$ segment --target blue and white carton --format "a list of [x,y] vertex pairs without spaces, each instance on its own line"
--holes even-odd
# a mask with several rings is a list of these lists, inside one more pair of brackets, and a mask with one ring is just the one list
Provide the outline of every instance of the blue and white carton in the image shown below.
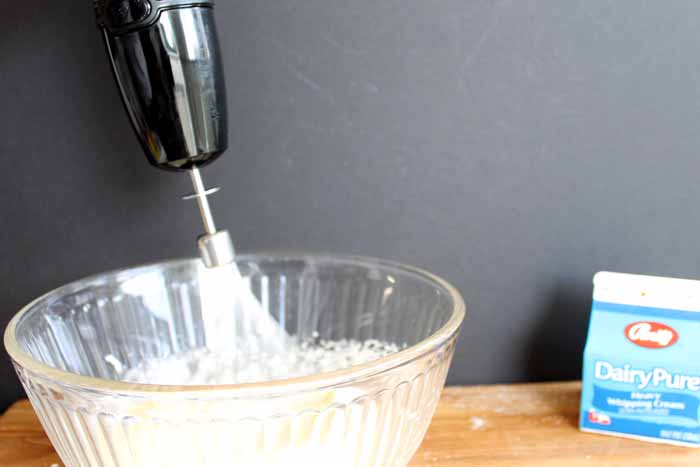
[[588,337],[584,354],[580,428],[585,431],[695,447],[700,447],[700,281],[604,272],[600,272],[594,276],[594,290]]

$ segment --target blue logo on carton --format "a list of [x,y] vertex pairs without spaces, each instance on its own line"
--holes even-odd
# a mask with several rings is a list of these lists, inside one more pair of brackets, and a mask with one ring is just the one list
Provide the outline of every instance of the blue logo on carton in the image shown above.
[[[700,311],[643,306],[638,303],[633,304],[599,300],[594,293],[588,338],[584,355],[584,364],[580,426],[583,430],[620,435],[700,447],[700,358]],[[597,294],[603,298],[620,297],[622,302],[627,301],[624,293]]]

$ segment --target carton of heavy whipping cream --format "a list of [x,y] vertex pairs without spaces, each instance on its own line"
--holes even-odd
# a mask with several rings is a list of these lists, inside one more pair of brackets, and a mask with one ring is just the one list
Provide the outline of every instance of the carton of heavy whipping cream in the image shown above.
[[700,446],[700,281],[602,272],[595,275],[593,301],[589,330],[584,356],[580,427],[583,431],[594,432],[694,447]]

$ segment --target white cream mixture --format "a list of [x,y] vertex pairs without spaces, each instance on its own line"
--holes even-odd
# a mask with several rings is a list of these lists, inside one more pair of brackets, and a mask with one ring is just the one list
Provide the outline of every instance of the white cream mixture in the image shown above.
[[[204,391],[198,397],[184,398],[164,396],[129,402],[124,418],[127,422],[112,426],[102,421],[87,421],[93,431],[109,433],[115,455],[126,465],[157,467],[281,467],[300,465],[311,467],[373,465],[381,450],[373,449],[383,417],[396,418],[402,409],[388,405],[382,398],[369,397],[361,387],[343,386],[257,399],[220,398],[217,392]],[[325,373],[369,362],[399,351],[399,345],[373,340],[362,341],[350,340],[324,341],[313,335],[309,341],[288,335],[268,310],[268,298],[263,292],[260,302],[250,290],[250,286],[235,267],[201,271],[202,328],[206,337],[206,348],[193,349],[164,358],[148,359],[121,373],[120,380],[141,384],[184,385],[218,385],[273,381]],[[106,440],[96,437],[99,452],[109,450]]]
[[[128,406],[128,418],[135,421],[122,426],[104,427],[118,442],[118,454],[140,466],[159,467],[284,467],[298,465],[313,467],[338,466],[375,465],[381,450],[373,449],[384,416],[393,421],[404,408],[389,406],[383,398],[369,397],[359,386],[322,389],[279,397],[255,399],[208,400],[205,393],[201,399],[144,400]],[[162,359],[148,360],[124,373],[121,379],[129,382],[180,385],[213,385],[268,381],[324,373],[371,361],[400,350],[399,346],[374,340],[362,342],[347,340],[331,342],[299,343],[290,337],[285,353],[249,353],[198,349]]]
[[362,342],[351,340],[305,342],[300,343],[292,341],[282,353],[250,353],[239,351],[215,351],[208,349],[197,349],[167,358],[147,360],[138,366],[125,372],[121,379],[128,382],[147,384],[180,385],[207,385],[238,384],[286,379],[330,372],[369,362],[398,351],[397,345],[374,340]]

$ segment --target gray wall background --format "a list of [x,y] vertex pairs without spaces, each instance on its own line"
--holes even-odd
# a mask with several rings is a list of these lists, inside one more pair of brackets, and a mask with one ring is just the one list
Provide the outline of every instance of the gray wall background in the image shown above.
[[[470,312],[449,382],[465,384],[578,378],[593,276],[600,269],[694,277],[700,276],[698,233],[700,118],[700,4],[693,1],[645,2],[635,1],[313,0],[219,1],[218,16],[228,77],[232,145],[227,157],[205,173],[208,182],[226,187],[214,200],[218,221],[233,231],[239,250],[298,249],[389,257],[432,270],[457,284],[470,304]],[[187,179],[148,168],[125,117],[87,1],[37,0],[30,2],[4,2],[0,9],[0,153],[4,171],[0,188],[0,325],[4,326],[18,308],[42,292],[85,275],[142,262],[194,254],[193,238],[200,230],[195,208],[178,200],[188,190]],[[0,409],[22,395],[6,356],[0,368]]]

